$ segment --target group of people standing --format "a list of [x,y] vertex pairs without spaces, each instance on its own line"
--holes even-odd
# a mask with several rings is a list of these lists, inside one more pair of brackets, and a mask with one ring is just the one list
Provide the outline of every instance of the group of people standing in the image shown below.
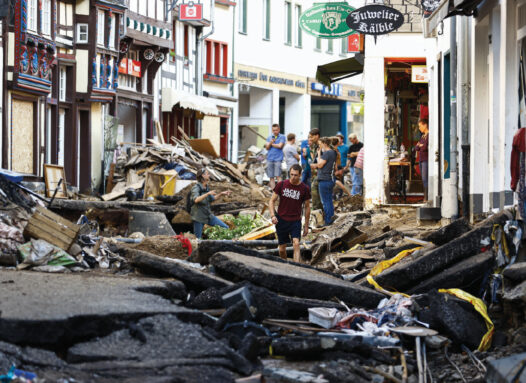
[[[309,133],[308,138],[301,142],[299,150],[296,144],[294,134],[288,134],[286,138],[281,132],[278,124],[273,124],[272,133],[267,139],[265,146],[267,150],[267,174],[270,180],[269,185],[274,191],[276,183],[282,182],[281,171],[281,164],[284,159],[287,166],[287,174],[293,166],[301,164],[301,182],[305,183],[310,189],[313,209],[323,209],[325,225],[330,225],[334,218],[333,196],[335,186],[350,195],[362,194],[363,176],[363,145],[354,133],[348,136],[352,146],[345,145],[343,136],[340,132],[334,137],[320,137],[320,129],[312,129]],[[343,176],[348,170],[352,178],[352,189],[350,193],[343,184]]]

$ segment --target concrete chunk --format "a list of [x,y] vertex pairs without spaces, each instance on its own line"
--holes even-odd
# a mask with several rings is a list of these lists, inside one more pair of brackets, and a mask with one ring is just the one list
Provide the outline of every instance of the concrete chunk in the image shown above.
[[128,228],[130,233],[137,232],[142,232],[145,236],[166,235],[174,235],[176,234],[166,216],[163,212],[130,211],[129,224]]
[[255,284],[262,286],[279,293],[314,299],[329,300],[335,297],[341,299],[349,305],[371,308],[375,308],[379,302],[384,296],[375,291],[312,269],[303,268],[292,264],[285,264],[229,252],[222,252],[215,254],[209,261],[220,274],[247,280]]

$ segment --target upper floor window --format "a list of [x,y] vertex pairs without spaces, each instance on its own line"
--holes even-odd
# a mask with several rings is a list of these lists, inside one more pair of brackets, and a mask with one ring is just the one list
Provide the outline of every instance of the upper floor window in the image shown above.
[[77,23],[77,40],[76,38],[77,43],[87,44],[88,42],[88,24],[83,23],[79,23],[78,25]]
[[104,35],[105,25],[105,13],[103,10],[99,10],[97,16],[97,44],[100,45],[104,46],[104,41],[105,33]]
[[341,55],[346,55],[347,53],[347,37],[341,39],[340,52]]
[[221,42],[206,40],[206,73],[226,77],[228,77],[228,44]]
[[116,15],[114,14],[113,13],[110,19],[110,23],[109,36],[108,41],[109,39],[109,45],[108,43],[109,48],[114,49],[115,47],[115,39],[116,19]]
[[295,42],[295,46],[301,48],[302,46],[302,31],[300,27],[300,23],[299,21],[301,16],[302,10],[302,9],[301,5],[295,5],[295,13],[296,27]]
[[65,101],[66,99],[66,93],[67,75],[66,68],[62,66],[59,69],[59,100],[61,101]]
[[51,0],[43,0],[42,3],[42,34],[49,35],[47,36],[51,35]]
[[290,1],[285,1],[285,44],[290,45],[292,44],[292,6]]
[[129,10],[135,13],[139,12],[138,11],[138,5],[137,0],[130,0],[129,3]]
[[270,0],[263,0],[263,39],[268,40],[270,40]]
[[242,33],[247,33],[247,0],[240,0],[238,6],[239,4],[239,32]]
[[333,52],[333,41],[332,39],[328,39],[328,44],[327,53],[328,53],[332,54]]
[[28,0],[27,5],[28,9],[27,10],[27,26],[28,30],[35,32],[37,32],[38,24],[37,2],[39,0]]

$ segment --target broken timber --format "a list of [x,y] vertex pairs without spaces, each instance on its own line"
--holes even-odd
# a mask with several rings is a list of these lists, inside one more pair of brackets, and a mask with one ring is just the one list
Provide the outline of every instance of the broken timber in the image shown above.
[[249,281],[257,285],[262,286],[279,293],[312,299],[329,300],[335,297],[350,305],[370,308],[374,308],[384,296],[375,291],[312,269],[305,268],[288,263],[280,263],[272,261],[229,252],[219,252],[210,258],[210,262],[220,275],[232,276]]

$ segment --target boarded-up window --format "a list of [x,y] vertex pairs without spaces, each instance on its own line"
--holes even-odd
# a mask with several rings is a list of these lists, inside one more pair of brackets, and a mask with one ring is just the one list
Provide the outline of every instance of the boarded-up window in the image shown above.
[[30,174],[34,174],[33,163],[33,139],[34,128],[33,121],[33,102],[21,101],[13,99],[11,106],[12,114],[11,118],[12,124],[11,136],[12,150],[12,163],[11,169],[18,172]]

